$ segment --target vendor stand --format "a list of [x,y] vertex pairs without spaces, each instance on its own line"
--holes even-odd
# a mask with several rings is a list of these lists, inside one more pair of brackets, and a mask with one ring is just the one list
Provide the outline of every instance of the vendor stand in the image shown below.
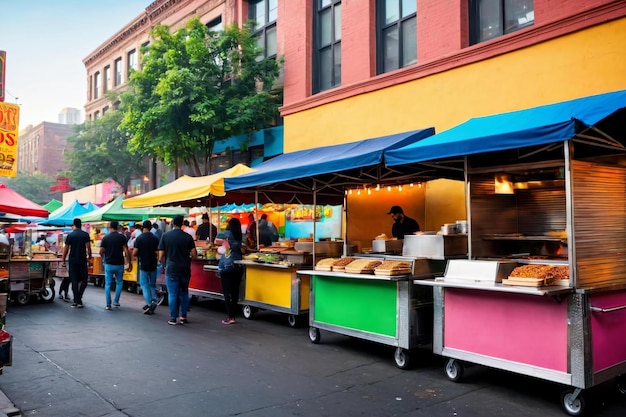
[[[621,162],[626,154],[626,138],[622,126],[626,110],[626,90],[515,112],[474,119],[423,141],[387,154],[388,164],[421,163],[458,168],[458,156],[462,155],[468,196],[470,247],[470,264],[459,266],[457,261],[449,261],[444,275],[433,280],[414,280],[415,285],[432,287],[434,291],[434,321],[433,352],[448,358],[444,372],[451,381],[461,380],[464,363],[474,363],[535,377],[569,386],[561,395],[561,405],[568,415],[581,415],[585,407],[582,391],[614,378],[623,393],[626,368],[626,265],[622,255],[626,250],[626,242],[623,237],[626,169]],[[521,276],[515,272],[527,264],[546,272],[552,267],[567,268],[569,275]],[[508,275],[494,272],[511,261],[514,267]]]

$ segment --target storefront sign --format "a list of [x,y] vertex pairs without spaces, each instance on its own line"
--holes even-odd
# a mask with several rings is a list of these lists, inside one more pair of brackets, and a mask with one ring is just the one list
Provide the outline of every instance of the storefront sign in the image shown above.
[[19,106],[20,105],[0,102],[0,176],[17,177],[18,136]]
[[5,70],[6,52],[0,50],[0,102],[3,102],[5,97]]

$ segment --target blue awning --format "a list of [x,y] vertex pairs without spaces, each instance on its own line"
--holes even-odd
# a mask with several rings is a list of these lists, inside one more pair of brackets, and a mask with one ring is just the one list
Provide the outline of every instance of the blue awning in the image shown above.
[[255,167],[255,172],[235,177],[225,178],[225,191],[255,187],[325,174],[345,171],[351,169],[371,166],[379,164],[383,161],[383,152],[405,146],[435,134],[433,128],[418,130],[342,144],[309,149],[280,155]]
[[385,152],[386,166],[392,166],[429,161],[442,158],[455,157],[485,152],[498,151],[551,143],[572,139],[583,128],[592,126],[622,108],[626,107],[626,90],[624,90],[511,112],[475,118],[423,140],[403,147]]

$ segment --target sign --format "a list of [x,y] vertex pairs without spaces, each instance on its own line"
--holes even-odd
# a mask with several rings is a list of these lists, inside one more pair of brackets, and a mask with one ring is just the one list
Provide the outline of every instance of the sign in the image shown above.
[[5,70],[6,52],[0,50],[0,102],[4,102],[5,94]]
[[17,177],[18,138],[19,114],[20,109],[19,105],[15,104],[0,102],[0,176]]

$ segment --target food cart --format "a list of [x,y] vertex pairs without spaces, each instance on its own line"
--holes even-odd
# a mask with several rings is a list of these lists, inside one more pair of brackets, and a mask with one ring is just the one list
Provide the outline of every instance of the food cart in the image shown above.
[[410,365],[411,350],[430,342],[432,327],[432,294],[427,289],[413,285],[413,278],[432,277],[442,264],[425,259],[400,256],[374,256],[365,258],[379,261],[390,260],[406,261],[410,266],[409,270],[397,275],[383,272],[365,271],[358,273],[350,273],[347,266],[345,271],[299,270],[298,275],[310,276],[311,284],[309,315],[309,335],[311,342],[318,344],[321,339],[320,329],[396,347],[394,354],[395,364],[402,369],[407,369]]
[[[456,260],[449,261],[444,275],[431,280],[415,280],[415,285],[432,287],[434,291],[434,319],[433,352],[449,358],[444,371],[451,381],[460,381],[465,363],[473,363],[539,378],[569,386],[561,395],[561,405],[568,415],[581,415],[585,408],[582,391],[615,378],[621,392],[625,392],[623,376],[626,372],[626,264],[623,256],[626,246],[623,231],[626,196],[626,168],[621,162],[626,154],[626,140],[622,127],[626,104],[626,92],[622,91],[514,112],[475,119],[387,155],[388,163],[427,163],[458,168],[461,159],[466,183],[470,241],[470,260],[461,267]],[[568,268],[569,276],[559,280],[555,275],[521,277],[514,272],[526,264],[544,270],[552,266]],[[514,267],[506,273],[497,272],[512,262]]]

